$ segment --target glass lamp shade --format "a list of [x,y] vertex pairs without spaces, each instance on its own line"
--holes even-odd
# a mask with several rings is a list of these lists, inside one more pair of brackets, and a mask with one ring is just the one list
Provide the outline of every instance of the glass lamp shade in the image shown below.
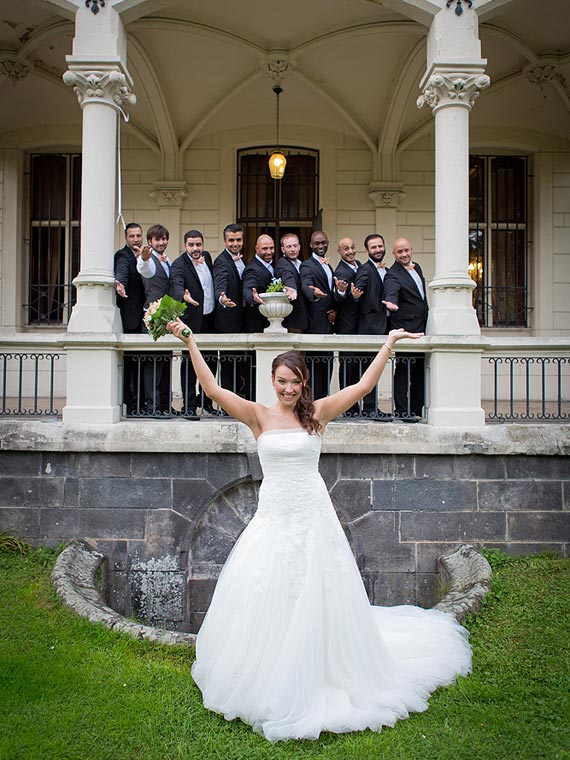
[[269,159],[269,168],[272,179],[282,179],[284,175],[287,162],[285,156],[281,153],[277,151],[272,153]]

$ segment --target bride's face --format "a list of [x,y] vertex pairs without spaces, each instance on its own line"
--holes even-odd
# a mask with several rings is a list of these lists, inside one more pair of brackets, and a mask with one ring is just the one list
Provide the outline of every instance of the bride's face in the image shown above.
[[302,380],[298,377],[294,371],[283,365],[277,368],[273,377],[272,383],[278,399],[287,406],[294,406],[301,395],[303,385]]

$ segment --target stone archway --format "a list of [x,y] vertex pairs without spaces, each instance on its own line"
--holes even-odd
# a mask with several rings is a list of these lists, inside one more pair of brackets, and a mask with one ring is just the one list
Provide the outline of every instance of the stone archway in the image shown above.
[[197,632],[211,600],[217,579],[225,561],[240,534],[252,518],[256,508],[258,498],[259,482],[248,479],[216,492],[205,508],[191,536],[188,561],[188,618],[191,632]]
[[[254,515],[257,506],[260,481],[248,479],[232,485],[216,493],[206,506],[191,536],[188,560],[187,591],[189,630],[195,633],[199,628],[210,603],[219,574],[238,537]],[[354,540],[342,507],[334,500],[335,509],[353,551],[355,551]]]

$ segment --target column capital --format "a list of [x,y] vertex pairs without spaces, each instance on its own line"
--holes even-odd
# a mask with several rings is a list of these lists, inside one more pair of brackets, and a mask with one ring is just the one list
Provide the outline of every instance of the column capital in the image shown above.
[[114,63],[103,63],[99,62],[75,64],[71,62],[68,69],[63,75],[64,83],[72,87],[77,96],[79,104],[82,108],[89,103],[102,103],[121,110],[136,103],[136,97],[131,90],[132,82],[130,77],[120,64]]
[[421,84],[422,93],[417,100],[418,109],[428,105],[434,113],[439,109],[450,106],[461,106],[471,110],[481,90],[487,88],[490,84],[490,77],[484,73],[484,69],[478,67],[460,66],[436,65],[427,72]]
[[400,202],[405,199],[405,194],[402,190],[403,186],[401,183],[394,183],[374,182],[369,185],[369,191],[368,196],[373,202],[376,208],[397,208]]
[[186,182],[182,181],[159,181],[154,184],[149,194],[152,199],[156,202],[159,208],[181,208],[183,202],[188,195]]

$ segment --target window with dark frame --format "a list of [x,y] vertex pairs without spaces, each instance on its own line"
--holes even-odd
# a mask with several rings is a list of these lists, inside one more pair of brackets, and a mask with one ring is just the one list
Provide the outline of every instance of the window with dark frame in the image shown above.
[[27,304],[28,325],[64,325],[68,323],[75,300],[75,289],[71,282],[79,272],[80,254],[81,164],[81,154],[32,154],[30,158],[30,221]]
[[244,253],[247,261],[252,257],[257,236],[268,233],[274,240],[278,251],[280,237],[287,232],[298,234],[301,244],[302,255],[308,253],[310,234],[319,225],[318,196],[319,172],[319,151],[291,146],[279,146],[287,159],[285,175],[281,180],[271,179],[267,162],[274,147],[260,146],[237,151],[237,222],[245,229],[245,242]]
[[482,327],[528,327],[528,161],[526,156],[470,156],[469,174],[469,274],[477,284],[473,294],[473,304]]

